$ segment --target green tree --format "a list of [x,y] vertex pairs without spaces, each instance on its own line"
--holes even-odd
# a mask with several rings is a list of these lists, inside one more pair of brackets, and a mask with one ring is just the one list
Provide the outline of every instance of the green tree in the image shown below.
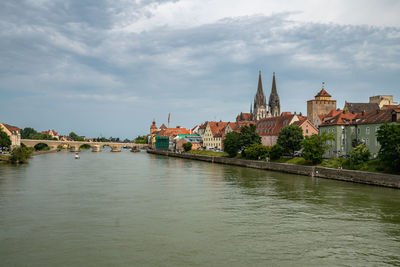
[[323,159],[322,157],[326,150],[331,146],[327,144],[328,139],[329,140],[334,140],[334,138],[332,134],[328,135],[326,133],[322,133],[321,135],[314,134],[310,136],[305,136],[305,137],[302,143],[303,151],[302,150],[303,156],[306,160],[311,160],[313,164],[317,164],[321,163]]
[[275,144],[275,145],[271,147],[270,154],[270,158],[273,160],[281,159],[279,158],[281,157],[283,153],[283,149],[279,144]]
[[279,132],[277,143],[282,147],[283,151],[283,153],[289,155],[293,155],[295,151],[297,151],[301,149],[301,145],[303,140],[303,135],[302,128],[296,125],[292,124],[281,129],[280,134]]
[[9,149],[11,145],[11,141],[8,135],[0,128],[0,148],[5,148]]
[[23,146],[19,146],[21,147],[14,148],[11,153],[10,160],[11,163],[15,164],[22,163],[26,163],[31,154],[32,154],[33,150],[34,149]]
[[270,155],[270,151],[271,149],[269,147],[261,145],[262,144],[253,144],[246,148],[245,151],[245,158],[248,159],[254,160],[265,159],[266,157]]
[[356,166],[368,161],[371,155],[370,151],[369,150],[366,146],[365,144],[361,144],[357,146],[356,146],[350,153],[349,161],[351,166]]
[[392,170],[396,172],[400,172],[400,124],[390,124],[386,123],[381,126],[377,132],[377,139],[381,146],[378,156],[382,162]]
[[38,132],[34,129],[30,127],[27,127],[21,130],[21,139],[33,139],[34,136],[37,136]]
[[244,126],[241,128],[240,129],[240,147],[242,151],[242,152],[251,145],[254,144],[261,144],[261,137],[257,134],[256,129],[256,125],[252,124],[248,125],[250,126]]
[[224,150],[227,154],[228,152],[229,157],[235,157],[241,147],[240,142],[240,134],[236,132],[230,132],[228,133],[227,133],[224,140],[223,139]]
[[192,143],[190,142],[186,142],[188,143],[184,143],[183,146],[185,152],[187,152],[191,150],[192,148]]
[[69,134],[69,138],[70,137],[75,141],[84,141],[84,138],[82,136],[78,136],[76,133],[72,132]]

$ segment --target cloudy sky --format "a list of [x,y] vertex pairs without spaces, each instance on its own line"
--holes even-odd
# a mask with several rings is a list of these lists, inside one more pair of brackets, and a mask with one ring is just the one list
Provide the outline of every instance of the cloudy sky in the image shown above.
[[400,0],[338,0],[334,1],[312,0],[281,0],[277,1],[255,0],[176,0],[172,1],[95,0],[1,0],[0,6],[0,121],[16,125],[22,128],[30,126],[38,130],[54,129],[65,135],[72,131],[89,137],[106,136],[132,137],[147,133],[154,117],[158,125],[167,121],[168,113],[171,113],[171,124],[191,127],[207,120],[233,121],[240,111],[248,112],[257,88],[258,70],[262,72],[264,91],[268,98],[271,89],[272,73],[276,72],[278,92],[281,100],[281,111],[306,112],[306,100],[311,99],[321,88],[321,83],[325,81],[327,90],[342,108],[345,100],[352,102],[368,102],[369,95],[392,94],[398,103],[400,96]]

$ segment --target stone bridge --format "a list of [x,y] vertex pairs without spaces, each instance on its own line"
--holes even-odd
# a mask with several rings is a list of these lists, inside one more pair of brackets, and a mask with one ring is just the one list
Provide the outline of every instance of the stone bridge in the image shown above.
[[98,142],[76,141],[70,141],[48,140],[41,140],[21,139],[21,143],[22,143],[28,147],[33,147],[39,143],[43,143],[49,146],[53,150],[57,149],[60,146],[71,148],[71,152],[79,152],[82,145],[86,144],[91,147],[93,152],[100,152],[102,147],[107,146],[111,147],[111,152],[120,152],[122,147],[127,147],[131,148],[131,151],[136,151],[149,145],[145,144],[127,143],[105,142]]

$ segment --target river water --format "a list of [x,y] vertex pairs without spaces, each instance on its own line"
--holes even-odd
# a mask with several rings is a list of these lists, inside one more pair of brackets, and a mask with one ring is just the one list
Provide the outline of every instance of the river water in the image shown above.
[[400,266],[400,190],[341,182],[288,174],[153,155],[144,152],[136,153],[127,152],[113,153],[105,151],[99,153],[81,152],[81,159],[75,161],[73,153],[63,152],[34,156],[28,164],[17,167],[5,164],[0,164],[0,266]]

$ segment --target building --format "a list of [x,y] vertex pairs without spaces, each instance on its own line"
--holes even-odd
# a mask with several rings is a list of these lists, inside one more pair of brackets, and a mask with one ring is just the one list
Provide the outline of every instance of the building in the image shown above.
[[325,91],[324,87],[324,83],[323,82],[321,91],[316,95],[315,94],[315,99],[309,100],[307,102],[307,117],[314,125],[314,126],[318,127],[321,122],[321,115],[325,115],[327,114],[332,110],[336,110],[336,100],[332,100],[330,94]]
[[203,136],[203,146],[207,149],[215,149],[222,150],[223,148],[223,143],[222,145],[223,140],[224,130],[228,123],[229,122],[222,122],[208,121]]
[[59,136],[57,132],[53,130],[49,130],[47,131],[43,131],[40,133],[44,134],[49,135],[53,138],[57,138],[55,139],[59,140]]
[[371,96],[369,99],[369,103],[374,103],[378,104],[380,109],[381,109],[386,105],[397,105],[397,103],[395,102],[393,102],[393,96],[391,95],[378,95],[376,96]]
[[379,105],[376,103],[351,103],[346,101],[344,106],[343,111],[347,112],[356,113],[371,111],[380,109]]
[[[273,78],[271,91],[267,108],[266,99],[263,90],[262,83],[261,72],[260,70],[259,75],[257,91],[255,96],[251,119],[255,121],[269,117],[276,116],[280,116],[280,102],[276,87],[275,73],[273,73]],[[251,117],[246,114],[248,120]]]
[[328,141],[328,143],[331,147],[325,152],[324,157],[327,158],[331,158],[349,155],[355,144],[360,142],[365,144],[374,157],[378,154],[380,147],[376,134],[380,126],[385,123],[400,123],[400,109],[387,109],[383,110],[375,110],[358,113],[349,113],[341,110],[337,115],[333,117],[325,118],[323,123],[319,126],[319,133],[333,134],[336,140]]
[[299,121],[299,117],[295,114],[291,114],[290,112],[283,112],[280,116],[274,117],[265,118],[257,121],[256,126],[256,132],[260,135],[261,139],[262,145],[267,146],[274,146],[277,142],[278,136],[281,129],[292,124],[297,121]]
[[318,134],[318,128],[305,117],[299,116],[298,115],[299,120],[298,121],[294,121],[293,124],[299,126],[303,131],[303,136],[310,136],[314,134]]
[[7,134],[11,141],[11,148],[17,147],[20,146],[21,140],[20,128],[10,125],[4,123],[0,123],[0,129],[6,133]]
[[176,137],[175,138],[176,147],[176,151],[183,151],[183,144],[188,143],[188,142],[192,143],[192,150],[198,150],[202,148],[202,143],[203,145],[202,139],[199,135],[195,134],[190,134],[192,135],[179,135]]

